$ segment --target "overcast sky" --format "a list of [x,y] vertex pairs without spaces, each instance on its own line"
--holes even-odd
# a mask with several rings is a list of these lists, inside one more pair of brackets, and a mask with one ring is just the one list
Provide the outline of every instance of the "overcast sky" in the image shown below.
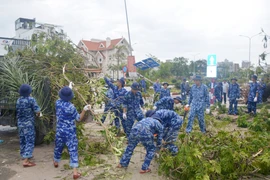
[[[170,59],[182,56],[193,60],[195,54],[201,53],[196,58],[206,58],[208,54],[216,54],[218,61],[222,61],[226,58],[234,62],[240,62],[243,60],[248,60],[248,39],[239,36],[240,34],[250,36],[254,35],[260,32],[261,27],[270,35],[270,0],[127,0],[131,34],[131,39],[137,61],[146,58],[146,54],[152,54],[162,60]],[[14,21],[20,17],[29,18],[36,18],[37,22],[44,22],[53,24],[62,25],[70,38],[76,43],[83,39],[87,39],[96,38],[100,39],[124,37],[128,39],[125,15],[124,0],[8,0],[0,0],[0,37],[13,37],[15,34],[15,28]],[[252,63],[257,63],[258,59],[258,55],[264,51],[262,47],[262,37],[258,36],[252,39],[252,46],[251,59]]]

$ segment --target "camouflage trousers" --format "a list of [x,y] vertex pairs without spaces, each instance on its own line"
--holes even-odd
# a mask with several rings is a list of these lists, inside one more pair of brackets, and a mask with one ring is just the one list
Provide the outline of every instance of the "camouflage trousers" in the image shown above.
[[186,132],[189,133],[192,131],[193,123],[194,123],[194,119],[197,115],[198,119],[201,132],[205,133],[206,132],[204,118],[204,108],[196,109],[196,108],[191,106],[191,107],[188,120],[188,124],[186,128]]
[[248,113],[254,112],[254,114],[256,114],[256,110],[257,102],[252,102],[248,101],[248,107],[247,105],[248,111]]
[[79,166],[78,161],[78,141],[76,135],[76,130],[64,129],[60,129],[59,127],[56,132],[55,144],[54,153],[54,161],[56,162],[60,162],[63,149],[65,145],[67,146],[70,157],[70,167],[75,168]]
[[228,113],[232,115],[235,114],[239,113],[238,112],[237,105],[238,105],[238,101],[235,99],[229,99],[229,112]]
[[31,126],[27,127],[21,127],[17,128],[19,129],[20,149],[20,153],[21,157],[25,159],[27,158],[31,158],[32,156],[35,144],[35,128],[34,126]]
[[121,166],[126,167],[128,166],[132,155],[134,150],[140,141],[145,148],[146,150],[146,155],[141,169],[143,170],[147,170],[155,154],[156,146],[155,148],[153,135],[150,131],[143,129],[139,129],[133,128],[131,131],[131,132],[128,139],[128,145],[120,161]]
[[128,138],[132,128],[135,121],[136,120],[140,121],[141,120],[145,117],[144,116],[142,110],[139,108],[135,108],[135,110],[131,110],[127,111],[127,119],[122,121],[122,125],[127,138]]

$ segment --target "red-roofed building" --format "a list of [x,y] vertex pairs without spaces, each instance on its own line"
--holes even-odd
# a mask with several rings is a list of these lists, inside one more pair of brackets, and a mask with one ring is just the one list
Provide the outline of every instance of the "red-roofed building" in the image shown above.
[[112,39],[108,38],[105,40],[92,39],[90,40],[81,40],[78,45],[80,49],[80,53],[85,57],[86,61],[86,65],[90,67],[98,67],[102,69],[102,73],[110,75],[111,77],[118,78],[123,76],[121,70],[119,70],[119,77],[116,77],[117,72],[115,71],[119,59],[119,64],[127,64],[127,58],[130,53],[131,49],[130,50],[129,44],[125,38]]

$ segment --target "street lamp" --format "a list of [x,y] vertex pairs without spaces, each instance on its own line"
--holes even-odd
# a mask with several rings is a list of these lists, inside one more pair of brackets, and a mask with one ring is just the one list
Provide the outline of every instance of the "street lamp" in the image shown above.
[[198,53],[193,55],[194,59],[193,64],[193,74],[194,76],[196,72],[195,71],[195,57],[201,53]]
[[261,34],[261,32],[257,34],[250,37],[248,36],[243,35],[239,35],[240,37],[244,37],[249,39],[249,67],[250,69],[251,62],[251,58],[250,60],[251,54],[251,42],[252,38]]

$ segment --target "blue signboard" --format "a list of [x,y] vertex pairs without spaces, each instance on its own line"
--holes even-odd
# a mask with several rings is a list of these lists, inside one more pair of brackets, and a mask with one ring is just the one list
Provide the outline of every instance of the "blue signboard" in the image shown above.
[[160,66],[154,59],[150,58],[143,60],[141,60],[151,68],[157,67]]
[[127,71],[127,67],[125,65],[122,70],[123,70],[124,73],[128,72]]
[[137,62],[139,63],[135,63],[134,66],[142,70],[145,70],[150,68],[150,67],[142,62]]
[[217,62],[216,55],[208,55],[207,64],[207,66],[217,66]]

